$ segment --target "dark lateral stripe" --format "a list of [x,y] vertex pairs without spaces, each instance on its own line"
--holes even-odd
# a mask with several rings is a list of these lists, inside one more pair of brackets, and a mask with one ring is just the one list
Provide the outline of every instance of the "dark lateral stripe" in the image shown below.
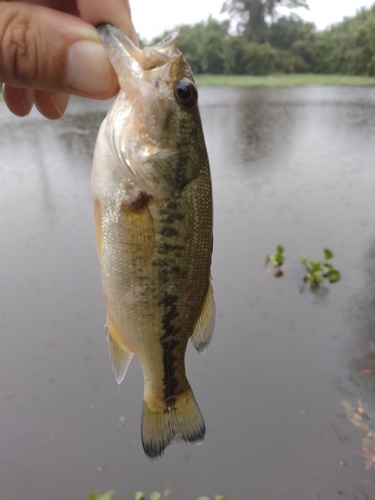
[[178,236],[179,233],[177,229],[173,227],[169,226],[164,226],[161,231],[161,235],[167,238],[175,237]]
[[176,361],[175,350],[179,343],[178,336],[180,332],[180,328],[175,325],[174,321],[179,315],[177,308],[178,295],[167,294],[161,301],[161,303],[164,307],[164,313],[162,317],[162,329],[163,333],[160,339],[160,343],[163,355],[162,359],[163,363],[163,372],[164,400],[174,396],[178,387],[178,380],[176,374],[176,368],[175,363]]
[[163,383],[163,399],[166,400],[171,398],[175,396],[177,392],[178,386],[178,380],[176,375],[176,371],[175,364],[176,358],[174,354],[174,350],[178,344],[178,340],[172,339],[161,343],[162,348],[163,352],[163,368],[164,372]]

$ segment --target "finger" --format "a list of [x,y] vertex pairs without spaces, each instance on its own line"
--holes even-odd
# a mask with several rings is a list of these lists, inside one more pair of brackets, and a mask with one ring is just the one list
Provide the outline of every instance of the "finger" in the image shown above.
[[[115,25],[130,37],[134,42],[138,44],[138,38],[131,19],[131,12],[129,0],[106,0],[104,3],[103,0],[27,0],[28,3],[46,6],[64,12],[73,14],[79,16],[87,22],[95,26],[104,22],[108,22]],[[12,0],[16,2],[21,2],[25,0]]]
[[5,84],[3,87],[3,94],[4,100],[7,106],[11,112],[18,116],[22,117],[27,116],[30,112],[33,106],[34,102],[34,92],[32,89],[16,88]]
[[58,119],[64,114],[69,102],[69,94],[52,93],[43,91],[35,91],[31,89],[26,89],[18,88],[5,84],[3,88],[4,101],[10,110],[11,111],[18,116],[25,116],[29,114],[34,104],[41,114],[50,119]]
[[0,80],[15,87],[28,87],[51,92],[70,93],[89,97],[106,99],[114,95],[118,92],[117,78],[106,55],[99,35],[96,29],[78,18],[46,7],[12,2],[0,3]]
[[[10,0],[13,2],[19,2],[17,3],[25,2],[29,4],[42,5],[53,9],[58,10],[78,16],[79,14],[76,3],[76,0]],[[10,1],[8,0],[0,0],[0,1]]]
[[70,96],[66,94],[54,92],[49,92],[36,90],[34,94],[34,99],[35,105],[41,114],[48,118],[53,120],[61,117],[64,113],[68,105]]
[[128,0],[106,0],[104,3],[103,0],[77,0],[77,4],[80,15],[84,20],[96,26],[101,23],[106,22],[113,24],[121,30],[138,45],[138,38],[132,22],[130,5]]

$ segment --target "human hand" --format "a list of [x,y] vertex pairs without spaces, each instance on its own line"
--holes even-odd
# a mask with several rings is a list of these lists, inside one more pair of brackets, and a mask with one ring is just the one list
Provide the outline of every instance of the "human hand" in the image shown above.
[[0,0],[0,81],[4,82],[3,93],[5,102],[10,110],[19,117],[28,115],[34,104],[43,115],[51,119],[56,119],[62,116],[68,104],[70,94],[99,99],[108,99],[118,92],[118,80],[106,55],[99,35],[94,26],[102,22],[115,24],[137,43],[137,37],[131,20],[129,0],[34,0],[14,1]]

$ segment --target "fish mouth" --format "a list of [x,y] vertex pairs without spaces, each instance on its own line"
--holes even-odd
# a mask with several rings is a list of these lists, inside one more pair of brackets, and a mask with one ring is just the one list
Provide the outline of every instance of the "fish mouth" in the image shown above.
[[163,66],[181,56],[177,43],[178,41],[178,33],[174,32],[167,36],[159,43],[151,47],[147,47],[141,49],[133,43],[131,39],[115,26],[108,23],[102,23],[97,28],[103,41],[106,52],[119,78],[120,84],[131,76],[141,78],[145,71],[154,69]]

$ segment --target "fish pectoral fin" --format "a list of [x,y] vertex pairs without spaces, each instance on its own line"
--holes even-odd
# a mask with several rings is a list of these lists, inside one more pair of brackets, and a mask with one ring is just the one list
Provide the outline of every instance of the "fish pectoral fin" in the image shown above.
[[213,291],[211,282],[210,282],[205,300],[203,306],[201,313],[196,324],[192,335],[190,339],[193,345],[200,354],[204,353],[208,346],[212,338],[215,322],[215,304],[213,295]]
[[134,354],[130,352],[116,339],[116,335],[111,334],[111,329],[109,325],[107,325],[107,337],[109,348],[110,358],[112,363],[112,367],[117,383],[120,384],[124,379],[129,365],[133,355]]
[[129,205],[123,203],[121,207],[123,228],[127,236],[127,243],[130,254],[133,260],[142,263],[148,260],[154,251],[155,243],[155,232],[154,223],[148,204],[150,199],[146,194],[142,193],[135,202]]

